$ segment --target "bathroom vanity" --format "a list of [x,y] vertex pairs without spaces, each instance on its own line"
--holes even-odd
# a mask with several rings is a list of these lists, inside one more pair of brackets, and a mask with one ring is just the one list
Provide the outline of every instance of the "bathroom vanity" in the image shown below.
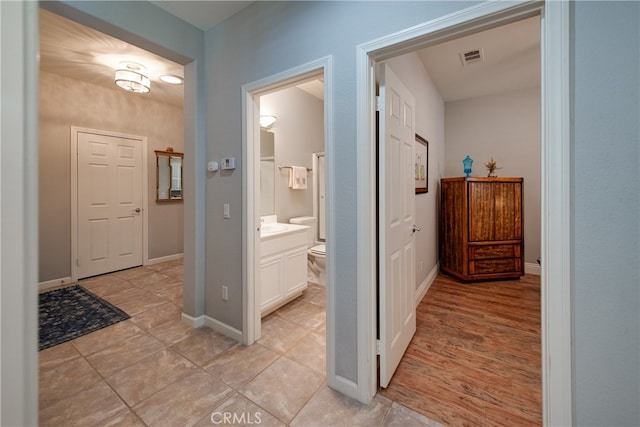
[[260,286],[261,316],[265,316],[301,295],[307,287],[307,226],[270,222],[263,222],[260,233],[261,237],[260,252]]

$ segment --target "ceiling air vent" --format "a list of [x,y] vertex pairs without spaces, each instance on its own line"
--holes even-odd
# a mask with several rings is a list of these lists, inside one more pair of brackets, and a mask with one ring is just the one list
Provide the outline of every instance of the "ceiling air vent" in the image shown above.
[[467,51],[459,54],[461,61],[463,66],[475,63],[483,62],[483,49],[479,48],[480,49],[475,49]]

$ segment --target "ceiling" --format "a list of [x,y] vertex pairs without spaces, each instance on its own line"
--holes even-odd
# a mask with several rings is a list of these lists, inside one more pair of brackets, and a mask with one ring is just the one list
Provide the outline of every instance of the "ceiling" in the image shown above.
[[183,66],[112,37],[40,8],[39,15],[40,33],[39,37],[40,49],[40,70],[91,83],[96,85],[119,90],[114,81],[115,71],[119,66],[120,61],[129,61],[143,64],[147,69],[151,83],[151,91],[146,94],[130,94],[159,102],[183,106],[184,86],[167,84],[159,80],[160,75],[169,74],[184,77]]
[[[531,87],[540,86],[540,23],[539,16],[530,18],[439,44],[420,50],[418,54],[432,80],[445,102],[460,100]],[[463,65],[460,54],[474,50],[482,50],[483,61]]]
[[[538,86],[540,80],[539,17],[534,17],[419,50],[418,54],[432,80],[445,102],[477,97],[521,88]],[[45,71],[88,82],[116,90],[113,77],[119,62],[125,60],[141,63],[147,67],[151,81],[151,93],[138,95],[153,100],[179,106],[183,104],[183,85],[175,86],[160,82],[158,77],[163,74],[183,75],[183,66],[47,11],[40,9],[40,68]],[[153,3],[204,31],[252,3],[245,1],[153,1]],[[483,62],[463,65],[459,53],[481,48],[483,55]],[[322,92],[322,82],[315,82],[303,88],[318,97]]]
[[163,0],[159,1],[150,1],[155,5],[180,18],[190,24],[204,31],[208,30],[215,25],[250,5],[253,1],[188,1],[170,1]]

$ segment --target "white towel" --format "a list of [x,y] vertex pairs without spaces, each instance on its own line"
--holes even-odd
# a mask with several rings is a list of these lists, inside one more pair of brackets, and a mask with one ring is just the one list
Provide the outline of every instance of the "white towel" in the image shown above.
[[292,166],[289,172],[289,187],[292,189],[307,189],[307,171],[306,167]]

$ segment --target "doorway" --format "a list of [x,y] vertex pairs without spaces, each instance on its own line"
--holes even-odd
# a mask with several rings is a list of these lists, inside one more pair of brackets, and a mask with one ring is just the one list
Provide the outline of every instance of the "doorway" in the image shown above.
[[[323,231],[327,242],[325,275],[326,287],[326,347],[327,379],[330,384],[334,370],[332,325],[334,317],[332,255],[330,248],[333,225],[332,199],[333,195],[332,160],[333,147],[331,115],[332,103],[331,58],[327,57],[243,86],[242,90],[243,112],[244,145],[243,156],[244,173],[243,186],[244,198],[247,202],[243,211],[244,229],[248,230],[245,237],[243,247],[243,322],[243,343],[248,346],[260,338],[261,332],[260,261],[261,204],[260,179],[260,115],[270,113],[261,109],[260,98],[283,89],[320,79],[324,83],[323,128],[324,165],[326,170],[324,186],[326,205]],[[280,175],[278,167],[286,168],[289,164],[273,165],[276,176]],[[311,195],[312,189],[306,190]],[[312,161],[311,155],[307,161]],[[282,217],[285,221],[290,218]]]
[[[40,163],[40,288],[64,285],[80,278],[136,266],[153,264],[182,258],[184,251],[184,207],[190,200],[159,203],[156,196],[146,197],[147,188],[155,189],[157,180],[154,150],[165,150],[169,147],[176,152],[182,152],[185,140],[184,123],[185,84],[170,85],[157,79],[163,71],[182,76],[187,69],[182,65],[65,17],[58,9],[50,10],[46,4],[39,8],[40,56],[40,156],[48,159]],[[138,233],[136,262],[113,265],[113,267],[82,272],[82,260],[75,248],[78,242],[73,217],[78,212],[71,206],[76,185],[72,185],[72,168],[76,163],[75,151],[70,141],[78,134],[72,127],[80,125],[94,134],[100,133],[111,135],[113,130],[128,138],[133,134],[142,143],[138,189],[141,193],[136,212],[136,235]],[[149,93],[124,92],[114,84],[114,71],[120,67],[123,58],[134,59],[145,66],[151,80]],[[95,49],[98,44],[109,47],[98,53]],[[121,248],[126,253],[131,248]],[[83,185],[83,180],[74,184]]]
[[[568,86],[568,32],[568,5],[550,2],[545,4],[522,3],[518,4],[483,4],[439,20],[359,46],[358,59],[358,105],[359,169],[363,172],[358,175],[360,195],[358,202],[359,217],[363,219],[359,228],[359,241],[358,292],[362,297],[357,311],[363,326],[358,330],[359,348],[369,349],[359,356],[359,399],[366,402],[374,395],[377,388],[375,359],[376,343],[371,337],[375,335],[375,291],[370,288],[377,263],[370,249],[376,243],[375,222],[370,214],[375,205],[375,187],[370,183],[375,182],[375,133],[375,82],[372,77],[376,63],[415,49],[535,15],[541,14],[542,80],[542,227],[542,314],[543,418],[545,424],[564,425],[571,423],[571,397],[569,275],[569,228],[561,226],[569,221],[569,189]],[[552,356],[558,363],[552,371],[548,363]],[[553,38],[554,43],[545,43]],[[548,210],[552,203],[555,209]]]

